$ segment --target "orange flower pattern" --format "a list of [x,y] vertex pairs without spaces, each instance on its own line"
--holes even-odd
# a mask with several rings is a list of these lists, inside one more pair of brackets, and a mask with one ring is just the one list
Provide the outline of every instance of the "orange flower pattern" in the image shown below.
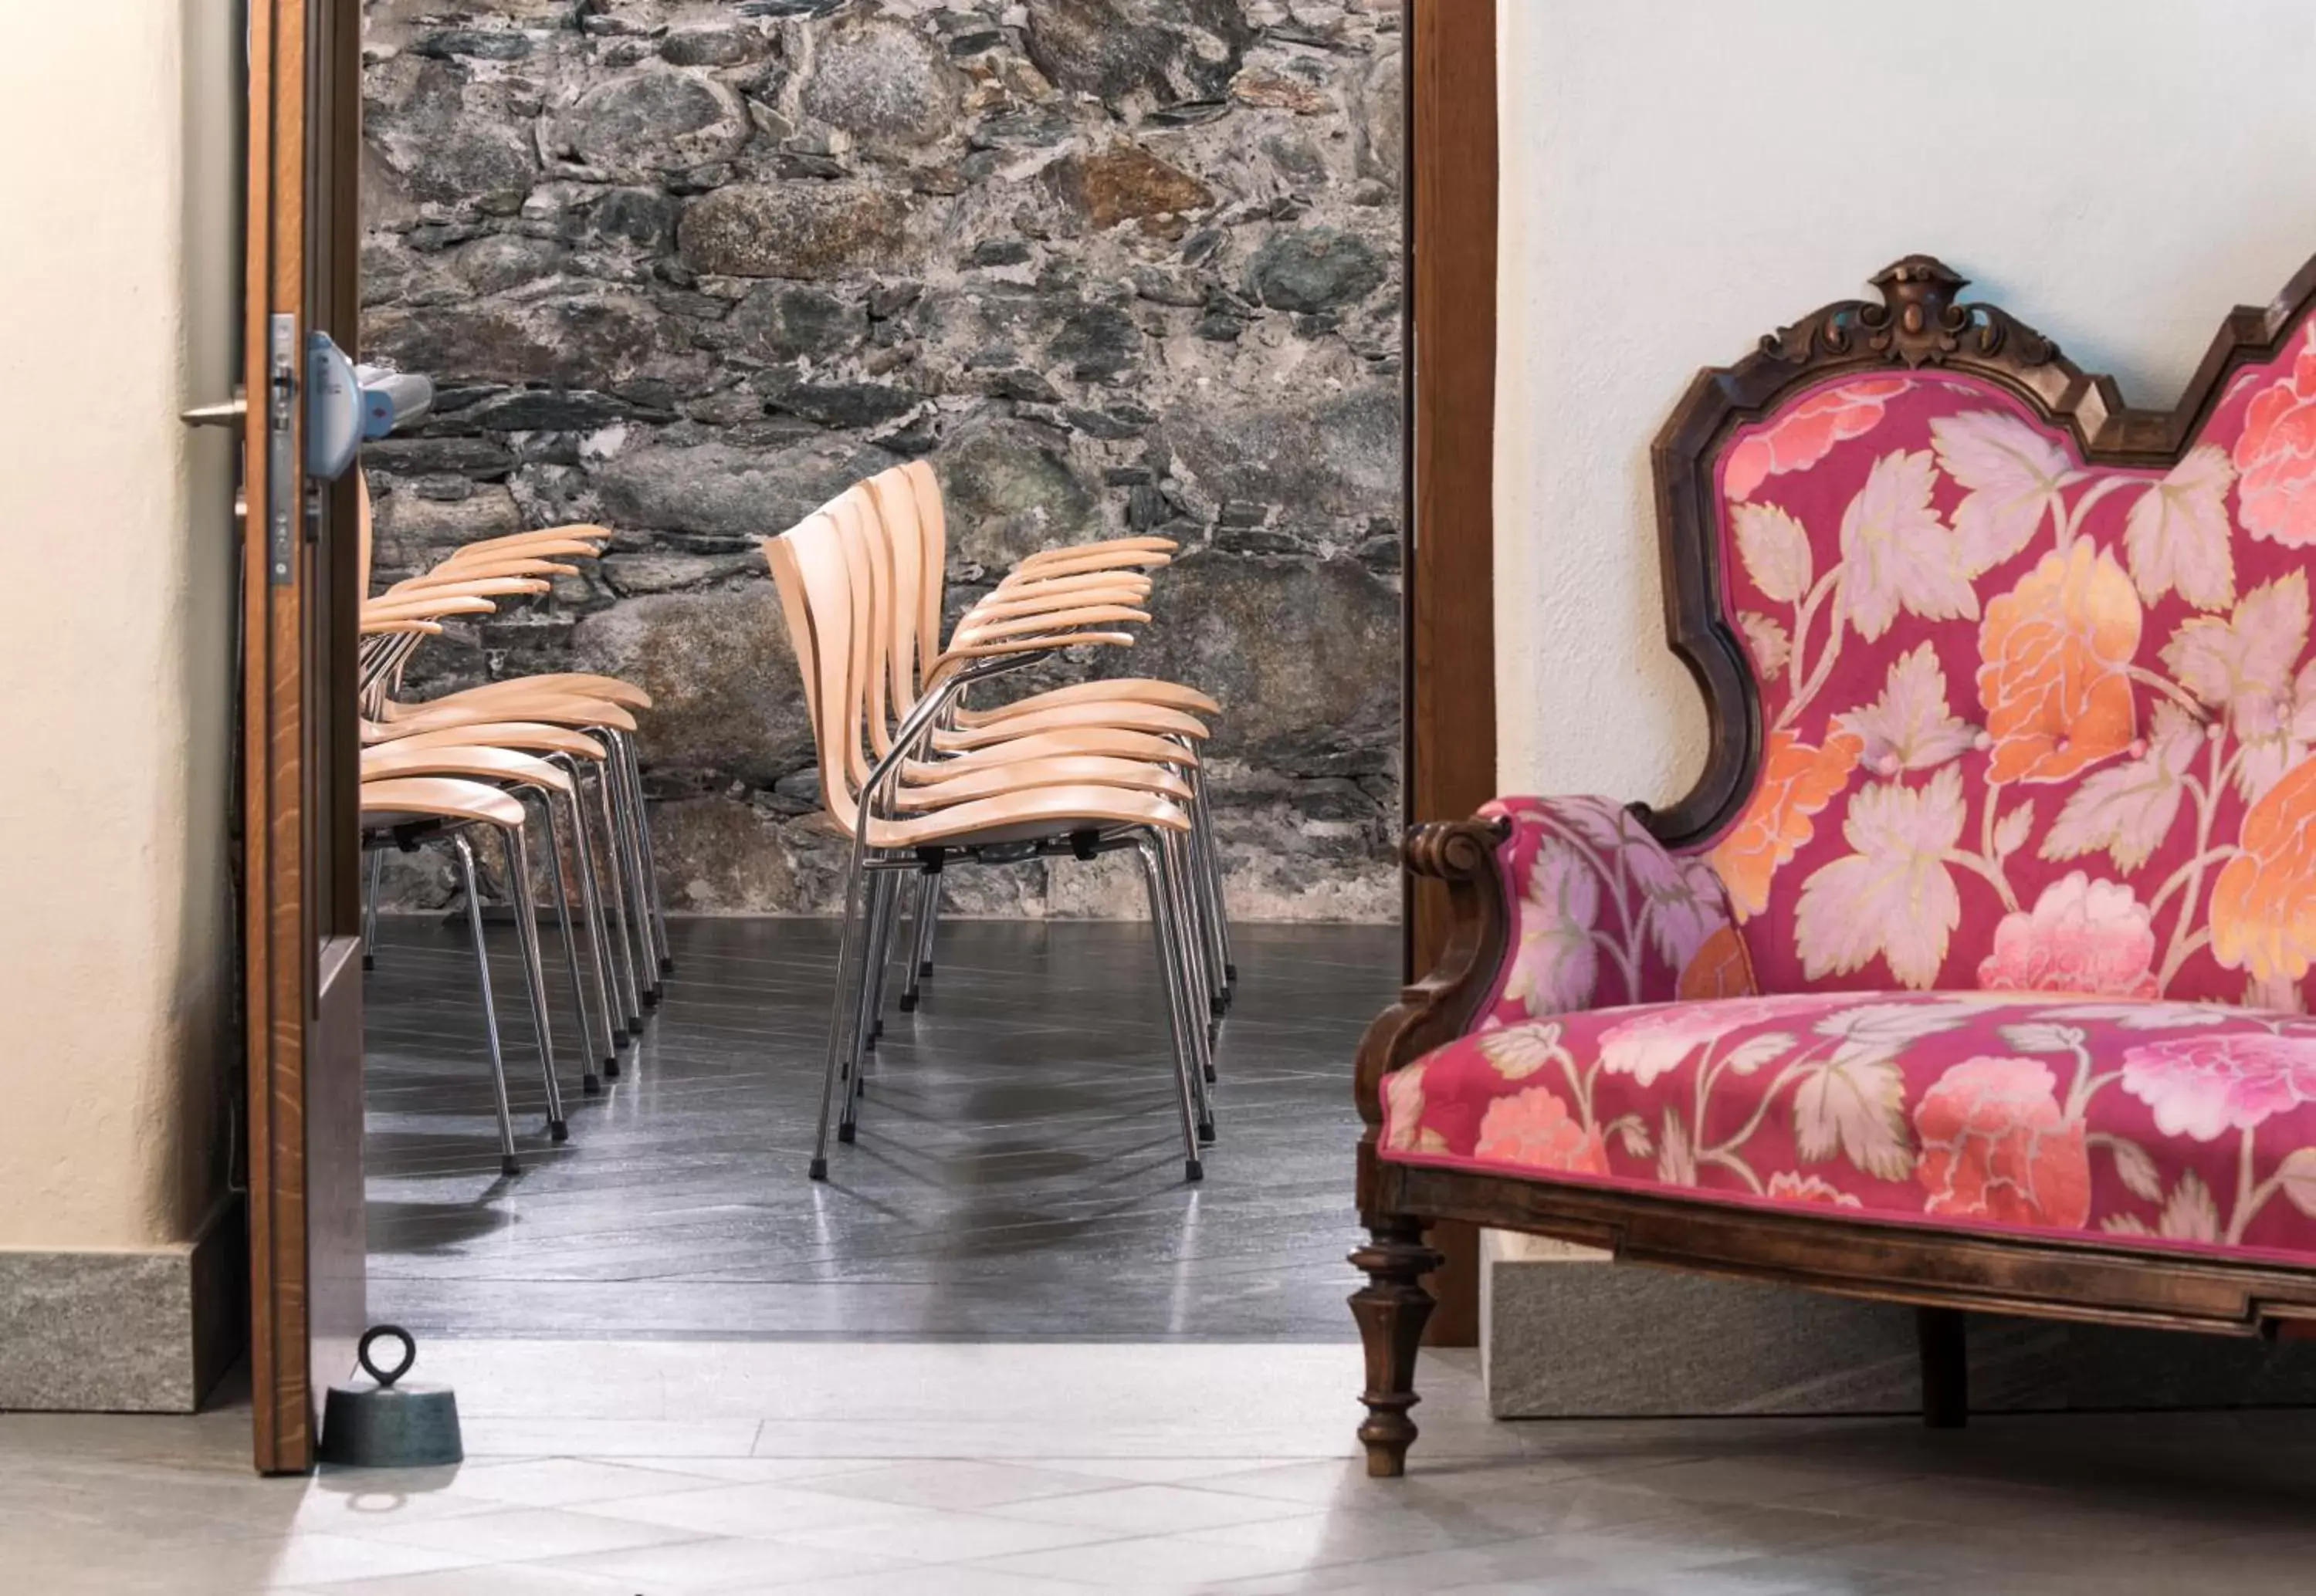
[[2316,758],[2297,765],[2245,814],[2240,851],[2221,871],[2213,891],[2210,914],[2214,953],[2223,965],[2248,970],[2257,980],[2301,980],[2316,959]]
[[2009,592],[1989,602],[1980,631],[1979,693],[1994,747],[1988,781],[2060,782],[2129,748],[2137,733],[2133,690],[2127,671],[2141,640],[2142,615],[2136,589],[2113,554],[2078,541],[2066,554],[2049,554]]
[[1755,794],[1735,827],[1706,856],[1728,891],[1733,911],[1741,921],[1762,913],[1768,908],[1773,876],[1815,835],[1813,820],[1847,785],[1864,749],[1863,740],[1848,731],[1835,731],[1820,747],[1802,743],[1789,732],[1772,734]]
[[1744,943],[1735,928],[1724,926],[1710,935],[1678,978],[1677,995],[1687,1001],[1751,996],[1757,991]]

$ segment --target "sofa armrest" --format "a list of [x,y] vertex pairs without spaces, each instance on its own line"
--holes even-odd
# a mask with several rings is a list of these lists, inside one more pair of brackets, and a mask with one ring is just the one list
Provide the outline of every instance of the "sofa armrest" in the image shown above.
[[1382,1077],[1459,1035],[1571,1010],[1749,994],[1754,986],[1724,889],[1702,856],[1668,852],[1626,806],[1600,797],[1506,797],[1489,802],[1472,820],[1416,828],[1404,847],[1409,872],[1447,882],[1454,920],[1439,965],[1371,1025],[1360,1047],[1358,1089],[1358,1109],[1371,1128],[1380,1123]]

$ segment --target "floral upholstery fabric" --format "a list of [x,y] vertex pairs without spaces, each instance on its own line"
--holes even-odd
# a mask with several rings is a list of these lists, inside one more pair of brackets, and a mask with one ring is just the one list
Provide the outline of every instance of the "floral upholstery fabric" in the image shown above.
[[2223,1247],[2316,1264],[2316,1019],[2232,1006],[2057,996],[1831,992],[1626,1006],[1522,1022],[1469,1035],[1385,1077],[1381,1146],[1386,1158],[1563,1181],[1667,1190],[1741,1204],[1809,1205],[1946,1228],[2056,1234],[2136,1246]]
[[1709,849],[1763,990],[2060,989],[2306,1008],[2316,943],[2316,653],[2311,651],[2311,567],[2316,564],[2316,330],[2302,329],[2274,362],[2237,373],[2177,467],[2164,472],[2086,466],[2071,440],[1993,385],[1934,369],[1830,380],[1731,437],[1717,461],[1724,596],[1760,687],[1766,757],[1750,803]]
[[2303,325],[2274,360],[2235,373],[2172,470],[2089,466],[2069,438],[1994,384],[1935,368],[1828,378],[1729,435],[1715,462],[1723,605],[1759,683],[1763,751],[1755,787],[1735,821],[1693,853],[1671,854],[1609,800],[1518,798],[1490,806],[1514,822],[1497,855],[1515,937],[1470,1034],[1384,1079],[1385,1159],[1679,1192],[1712,1201],[1807,1205],[1914,1222],[2243,1249],[2316,1264],[2316,651],[2310,646],[2316,546],[2316,329]]
[[1581,1008],[1748,993],[1754,988],[1720,882],[1702,856],[1670,854],[1626,808],[1605,797],[1500,798],[1481,810],[1482,816],[1508,818],[1511,832],[1496,856],[1514,927],[1509,957],[1480,1018],[1486,1027]]

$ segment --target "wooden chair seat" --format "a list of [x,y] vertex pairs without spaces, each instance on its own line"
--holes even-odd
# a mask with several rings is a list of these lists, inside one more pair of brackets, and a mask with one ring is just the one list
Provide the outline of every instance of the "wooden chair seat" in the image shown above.
[[526,785],[564,794],[571,792],[571,778],[561,769],[536,758],[509,749],[470,745],[413,747],[406,743],[387,743],[364,749],[360,757],[361,777],[365,781],[412,776],[440,776]]
[[366,828],[384,827],[418,820],[485,823],[506,829],[522,824],[522,804],[501,790],[479,782],[432,776],[408,776],[364,781],[358,789],[361,824]]

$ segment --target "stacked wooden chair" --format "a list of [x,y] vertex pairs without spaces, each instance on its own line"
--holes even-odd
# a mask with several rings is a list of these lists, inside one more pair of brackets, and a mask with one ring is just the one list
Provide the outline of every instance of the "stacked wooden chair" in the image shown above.
[[[446,838],[458,861],[474,944],[505,1172],[518,1171],[495,1002],[482,937],[481,899],[472,836],[495,837],[515,924],[553,1141],[567,1139],[531,875],[531,804],[541,817],[563,962],[581,1033],[583,1091],[597,1094],[658,1001],[663,978],[673,971],[632,736],[649,696],[615,677],[567,672],[495,682],[414,705],[395,696],[411,653],[449,617],[489,614],[503,598],[547,591],[551,577],[575,572],[569,560],[598,555],[609,533],[596,527],[565,527],[466,545],[434,567],[365,601],[361,615],[361,819],[370,861],[365,953],[374,958],[379,869],[387,848]],[[583,949],[574,931],[565,861],[567,842],[588,935]],[[364,490],[360,518],[364,590],[370,566],[370,504]]]
[[1203,1178],[1203,1146],[1215,1139],[1213,1042],[1234,977],[1198,750],[1218,705],[1191,687],[1144,678],[1095,680],[993,705],[967,703],[973,688],[1075,645],[1127,646],[1149,614],[1138,607],[1175,545],[1159,537],[1116,540],[1033,555],[963,616],[945,645],[940,640],[946,529],[937,480],[921,461],[859,484],[764,546],[797,651],[818,749],[826,815],[851,841],[844,927],[811,1176],[825,1180],[832,1113],[839,1140],[855,1139],[865,1061],[879,1027],[905,876],[919,877],[902,1003],[913,1006],[931,962],[941,874],[950,867],[1131,851],[1141,864],[1166,992],[1186,1179]]

